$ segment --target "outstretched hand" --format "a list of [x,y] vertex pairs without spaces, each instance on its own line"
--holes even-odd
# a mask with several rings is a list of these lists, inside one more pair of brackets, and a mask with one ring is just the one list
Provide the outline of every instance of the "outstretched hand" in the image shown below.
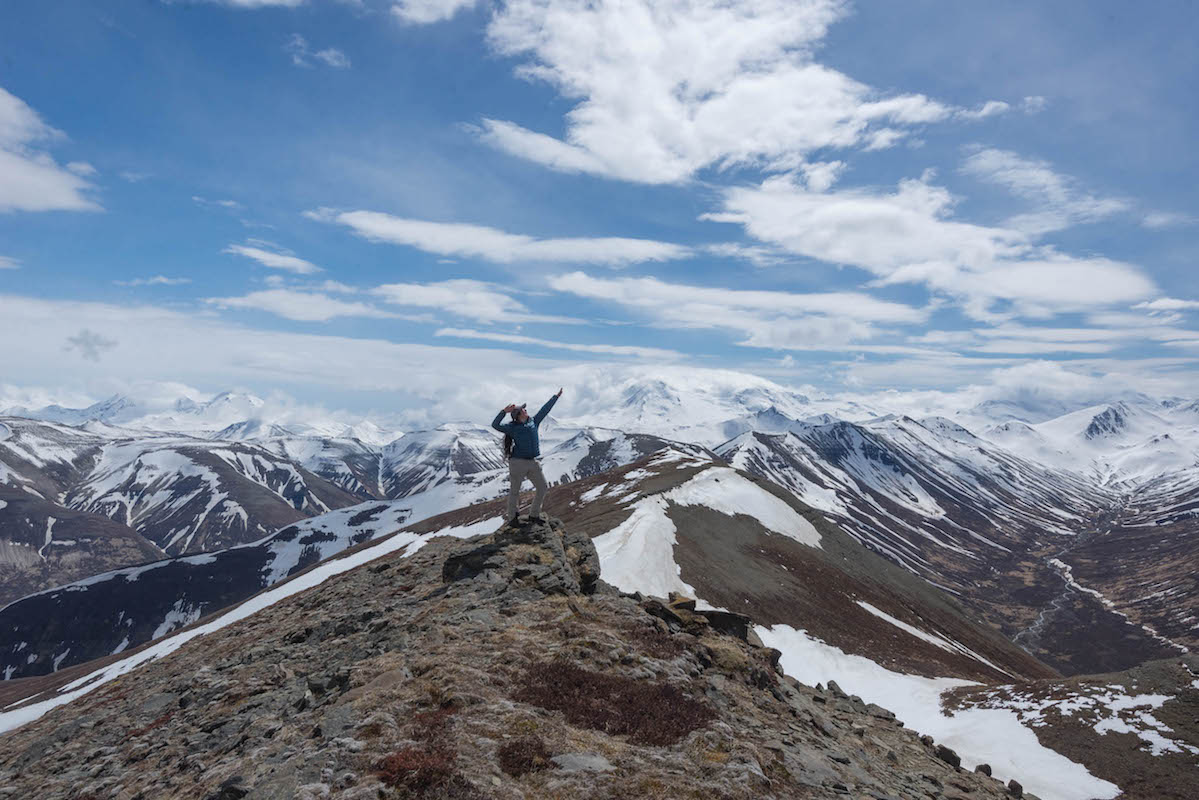
[[555,397],[559,397],[561,396],[563,392],[563,388],[560,387],[558,391],[555,396]]

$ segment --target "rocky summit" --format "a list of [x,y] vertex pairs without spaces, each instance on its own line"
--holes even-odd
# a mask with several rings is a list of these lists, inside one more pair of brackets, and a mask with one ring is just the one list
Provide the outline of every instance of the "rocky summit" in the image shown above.
[[830,686],[807,687],[781,674],[778,651],[764,648],[743,615],[698,608],[693,600],[623,594],[603,582],[591,540],[553,520],[506,526],[491,535],[466,540],[443,537],[379,558],[281,601],[118,678],[0,739],[0,797],[77,800],[185,798],[211,800],[318,798],[656,798],[998,798],[1020,793],[979,771],[962,771],[955,752],[903,727],[890,712]]

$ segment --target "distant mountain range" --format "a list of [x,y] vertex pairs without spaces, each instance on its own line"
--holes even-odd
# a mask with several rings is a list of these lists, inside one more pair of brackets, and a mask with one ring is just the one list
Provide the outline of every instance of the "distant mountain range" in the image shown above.
[[[1195,530],[1199,520],[1199,402],[1128,396],[1105,405],[1067,410],[1050,403],[987,402],[943,416],[909,417],[853,401],[813,398],[756,378],[729,373],[726,382],[692,384],[677,378],[631,382],[618,388],[620,404],[581,408],[585,416],[549,420],[543,429],[545,472],[555,484],[595,475],[669,446],[680,452],[715,454],[743,471],[767,479],[833,521],[858,542],[943,591],[1045,662],[1068,674],[1123,668],[1199,645]],[[24,618],[5,649],[11,676],[40,673],[110,652],[126,638],[116,629],[83,646],[71,632],[39,632],[38,625],[107,585],[127,585],[130,567],[174,557],[142,579],[158,584],[130,635],[131,644],[154,637],[356,543],[430,516],[500,497],[507,487],[497,434],[480,424],[448,423],[431,430],[390,434],[367,420],[351,426],[326,420],[257,416],[267,405],[250,395],[224,393],[207,402],[179,401],[170,411],[149,413],[135,399],[115,397],[84,409],[7,409],[25,415],[0,417],[0,602],[40,593],[3,613]],[[132,593],[99,604],[97,614],[130,610]],[[91,588],[76,596],[73,580]]]

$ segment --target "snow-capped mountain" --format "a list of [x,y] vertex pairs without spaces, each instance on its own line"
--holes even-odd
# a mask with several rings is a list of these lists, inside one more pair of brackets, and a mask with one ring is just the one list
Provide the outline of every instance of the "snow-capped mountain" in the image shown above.
[[[1199,472],[1199,402],[1128,395],[1106,404],[1075,409],[1043,396],[984,403],[946,417],[894,415],[870,402],[806,395],[736,373],[708,382],[669,371],[596,389],[568,408],[575,417],[549,419],[543,427],[543,467],[551,483],[575,480],[630,462],[665,445],[674,436],[714,448],[738,468],[769,478],[836,521],[867,547],[951,593],[1020,643],[1065,671],[1120,667],[1199,643],[1190,611],[1199,592],[1188,570]],[[118,423],[96,418],[77,427],[15,420],[0,448],[0,464],[18,464],[0,479],[17,491],[38,492],[53,506],[107,517],[142,534],[149,545],[172,554],[217,549],[262,537],[314,514],[364,501],[406,499],[420,516],[488,500],[507,490],[498,434],[476,423],[451,423],[394,437],[367,421],[351,428],[319,418],[275,419],[251,396],[226,393],[204,402],[183,401],[170,411]],[[57,583],[50,559],[16,583],[25,592]],[[10,541],[40,541],[44,516],[24,526]],[[123,565],[104,559],[96,572]],[[163,431],[189,427],[191,436]],[[88,573],[78,565],[68,580]]]

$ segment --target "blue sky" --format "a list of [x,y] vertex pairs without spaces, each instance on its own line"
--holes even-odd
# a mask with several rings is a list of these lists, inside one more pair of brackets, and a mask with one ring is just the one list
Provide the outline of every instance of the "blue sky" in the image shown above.
[[756,0],[748,3],[530,0],[254,0],[90,3],[52,0],[7,6],[0,32],[0,329],[6,338],[6,396],[91,396],[150,385],[213,392],[233,385],[357,409],[492,391],[556,380],[581,364],[595,370],[731,368],[828,391],[955,389],[1021,372],[1066,383],[1080,375],[1181,394],[1193,388],[1199,347],[1199,218],[1194,10],[1188,3],[963,3],[846,4],[829,0]]

